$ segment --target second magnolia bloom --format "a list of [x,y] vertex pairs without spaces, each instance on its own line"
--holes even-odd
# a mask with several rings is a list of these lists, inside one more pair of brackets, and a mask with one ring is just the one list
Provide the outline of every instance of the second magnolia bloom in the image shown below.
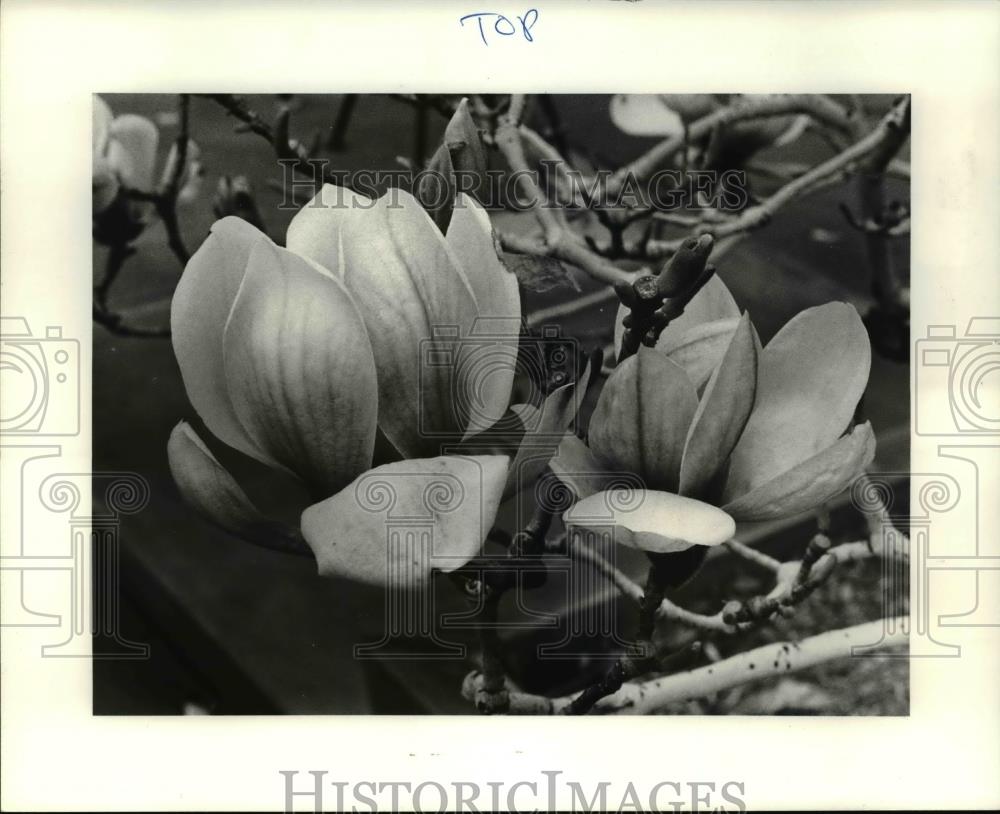
[[867,383],[871,359],[868,335],[854,307],[844,303],[830,303],[798,313],[763,349],[747,314],[742,315],[722,281],[714,277],[695,297],[683,315],[668,326],[654,348],[642,348],[616,368],[608,380],[592,415],[588,443],[567,436],[552,467],[581,498],[599,493],[624,472],[640,477],[649,499],[635,499],[631,510],[616,512],[615,524],[635,532],[648,530],[649,515],[662,515],[657,494],[672,493],[716,506],[736,520],[753,521],[786,516],[809,510],[837,495],[862,473],[874,456],[875,438],[867,421],[846,433]]

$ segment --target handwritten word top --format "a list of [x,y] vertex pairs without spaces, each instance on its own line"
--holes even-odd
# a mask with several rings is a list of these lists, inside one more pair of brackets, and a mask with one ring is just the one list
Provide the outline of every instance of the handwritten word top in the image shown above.
[[515,15],[518,25],[505,15],[493,12],[475,12],[462,16],[459,21],[464,28],[467,21],[475,20],[478,25],[478,33],[484,45],[488,46],[491,39],[495,39],[494,35],[501,37],[511,37],[520,33],[526,41],[533,42],[532,29],[537,22],[539,15],[538,9],[530,8],[522,15]]

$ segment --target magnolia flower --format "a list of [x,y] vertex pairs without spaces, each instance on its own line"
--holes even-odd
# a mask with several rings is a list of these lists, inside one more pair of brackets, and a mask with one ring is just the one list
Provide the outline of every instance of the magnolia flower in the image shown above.
[[708,115],[725,103],[727,97],[710,94],[615,94],[610,100],[610,116],[616,127],[629,135],[664,138],[677,135],[683,135],[684,127],[693,121]]
[[[441,444],[460,442],[505,414],[510,398],[520,323],[520,303],[516,280],[498,260],[488,216],[472,199],[461,195],[444,236],[412,196],[397,189],[374,201],[329,184],[295,216],[287,232],[287,249],[278,246],[247,222],[233,217],[222,218],[188,264],[174,296],[170,320],[174,347],[190,402],[211,432],[230,447],[300,478],[316,500],[301,516],[301,534],[317,557],[321,574],[340,574],[375,583],[386,580],[386,518],[366,503],[375,478],[392,493],[391,511],[403,517],[428,516],[433,526],[435,558],[446,557],[450,571],[475,556],[493,521],[507,482],[507,455],[441,455]],[[256,542],[276,533],[187,424],[175,429],[168,447],[174,476],[187,499],[225,529]],[[455,511],[430,511],[426,491],[434,480],[461,485],[465,500]],[[379,436],[390,461],[371,469]],[[486,348],[489,364],[476,364],[472,353]],[[432,564],[425,561],[410,577],[425,578]],[[485,320],[493,329],[490,335],[474,332]],[[546,405],[557,414],[564,394]],[[433,337],[437,328],[445,328],[443,341]]]
[[608,379],[592,415],[587,444],[567,436],[551,466],[583,499],[604,489],[616,471],[636,474],[647,489],[632,511],[618,513],[615,522],[633,531],[656,531],[653,521],[667,493],[716,506],[735,520],[752,521],[787,516],[810,509],[841,492],[874,459],[875,439],[868,421],[845,434],[867,382],[870,365],[870,340],[854,307],[835,302],[801,311],[762,350],[747,313],[742,316],[723,282],[714,276],[661,336],[655,348],[643,348],[620,364]]
[[[611,119],[617,128],[630,135],[661,138],[682,137],[687,126],[721,108],[731,101],[725,94],[620,94],[612,97],[610,108]],[[725,132],[723,145],[716,145],[718,158],[727,157],[726,166],[714,166],[719,170],[738,166],[755,152],[769,146],[781,146],[796,140],[804,131],[808,123],[808,116],[790,114],[729,124]],[[740,99],[747,100],[760,97],[744,95]]]
[[[92,147],[92,198],[93,214],[97,216],[108,210],[115,201],[121,186],[144,193],[153,193],[159,135],[156,125],[147,118],[132,114],[125,114],[115,117],[107,103],[100,96],[93,96]],[[178,200],[184,202],[193,199],[197,194],[201,178],[200,152],[196,144],[190,140],[187,147]],[[173,144],[162,173],[161,184],[172,178],[179,159],[177,145]],[[132,212],[138,220],[145,215],[149,204],[132,201]]]

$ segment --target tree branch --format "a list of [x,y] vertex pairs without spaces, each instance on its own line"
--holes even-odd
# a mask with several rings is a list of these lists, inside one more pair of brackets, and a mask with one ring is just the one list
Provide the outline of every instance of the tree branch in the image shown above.
[[692,123],[685,133],[665,139],[642,156],[619,169],[608,182],[608,195],[612,197],[622,190],[629,178],[644,179],[650,176],[690,142],[708,136],[716,127],[750,119],[771,117],[790,114],[805,114],[845,135],[852,133],[852,125],[849,114],[845,109],[827,97],[813,94],[800,94],[743,100],[718,110]]
[[[830,631],[796,642],[772,643],[699,668],[635,683],[624,683],[615,693],[599,699],[593,707],[596,713],[650,714],[656,712],[671,704],[703,697],[731,689],[751,681],[795,672],[835,660],[857,656],[856,649],[864,647],[865,655],[905,646],[908,639],[908,617],[896,617],[889,619],[879,619],[842,629]],[[509,696],[509,713],[522,715],[566,714],[575,699],[573,695],[553,698],[510,691]],[[471,701],[482,682],[482,674],[475,670],[467,676],[463,684],[463,696]]]

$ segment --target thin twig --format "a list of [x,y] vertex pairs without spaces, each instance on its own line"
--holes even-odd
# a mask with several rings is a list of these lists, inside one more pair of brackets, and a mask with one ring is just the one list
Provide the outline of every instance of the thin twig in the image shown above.
[[559,238],[556,243],[549,243],[531,239],[510,233],[500,232],[499,237],[502,248],[506,251],[522,254],[537,254],[555,258],[576,266],[598,281],[611,285],[620,282],[630,282],[641,272],[628,272],[604,260],[571,238],[563,239],[564,232],[560,231]]
[[[307,149],[301,144],[293,144],[288,134],[290,111],[286,108],[280,113],[273,126],[262,118],[241,96],[230,94],[205,94],[204,96],[216,102],[229,114],[241,122],[245,129],[263,138],[271,144],[279,161],[290,166],[295,171],[312,179],[316,186],[326,183],[341,185],[345,184],[345,179],[338,176],[327,166],[327,162],[311,158]],[[317,175],[317,167],[320,171]]]
[[724,544],[730,551],[748,561],[756,564],[776,574],[780,570],[781,564],[778,560],[741,542],[735,539],[731,539]]
[[664,140],[652,148],[642,156],[619,169],[608,181],[607,194],[612,197],[622,190],[629,178],[640,179],[648,178],[660,167],[685,148],[686,144],[709,135],[715,128],[739,121],[798,113],[808,115],[818,121],[846,134],[851,132],[850,118],[846,110],[829,98],[813,94],[760,97],[742,100],[713,112],[694,122],[682,133]]
[[168,245],[183,267],[187,265],[190,255],[181,234],[176,209],[176,205],[183,177],[187,168],[187,159],[190,136],[190,96],[186,94],[179,94],[179,130],[176,142],[176,160],[170,176],[155,196],[152,201],[167,233]]
[[[856,170],[861,162],[873,153],[880,153],[888,142],[896,143],[901,128],[908,128],[909,114],[909,98],[893,107],[872,132],[837,155],[810,170],[782,187],[762,203],[747,209],[739,216],[718,225],[705,224],[700,230],[717,238],[731,237],[760,228],[769,222],[779,209],[795,199],[841,180]],[[676,251],[685,238],[672,241],[650,242],[649,255],[655,257]]]

